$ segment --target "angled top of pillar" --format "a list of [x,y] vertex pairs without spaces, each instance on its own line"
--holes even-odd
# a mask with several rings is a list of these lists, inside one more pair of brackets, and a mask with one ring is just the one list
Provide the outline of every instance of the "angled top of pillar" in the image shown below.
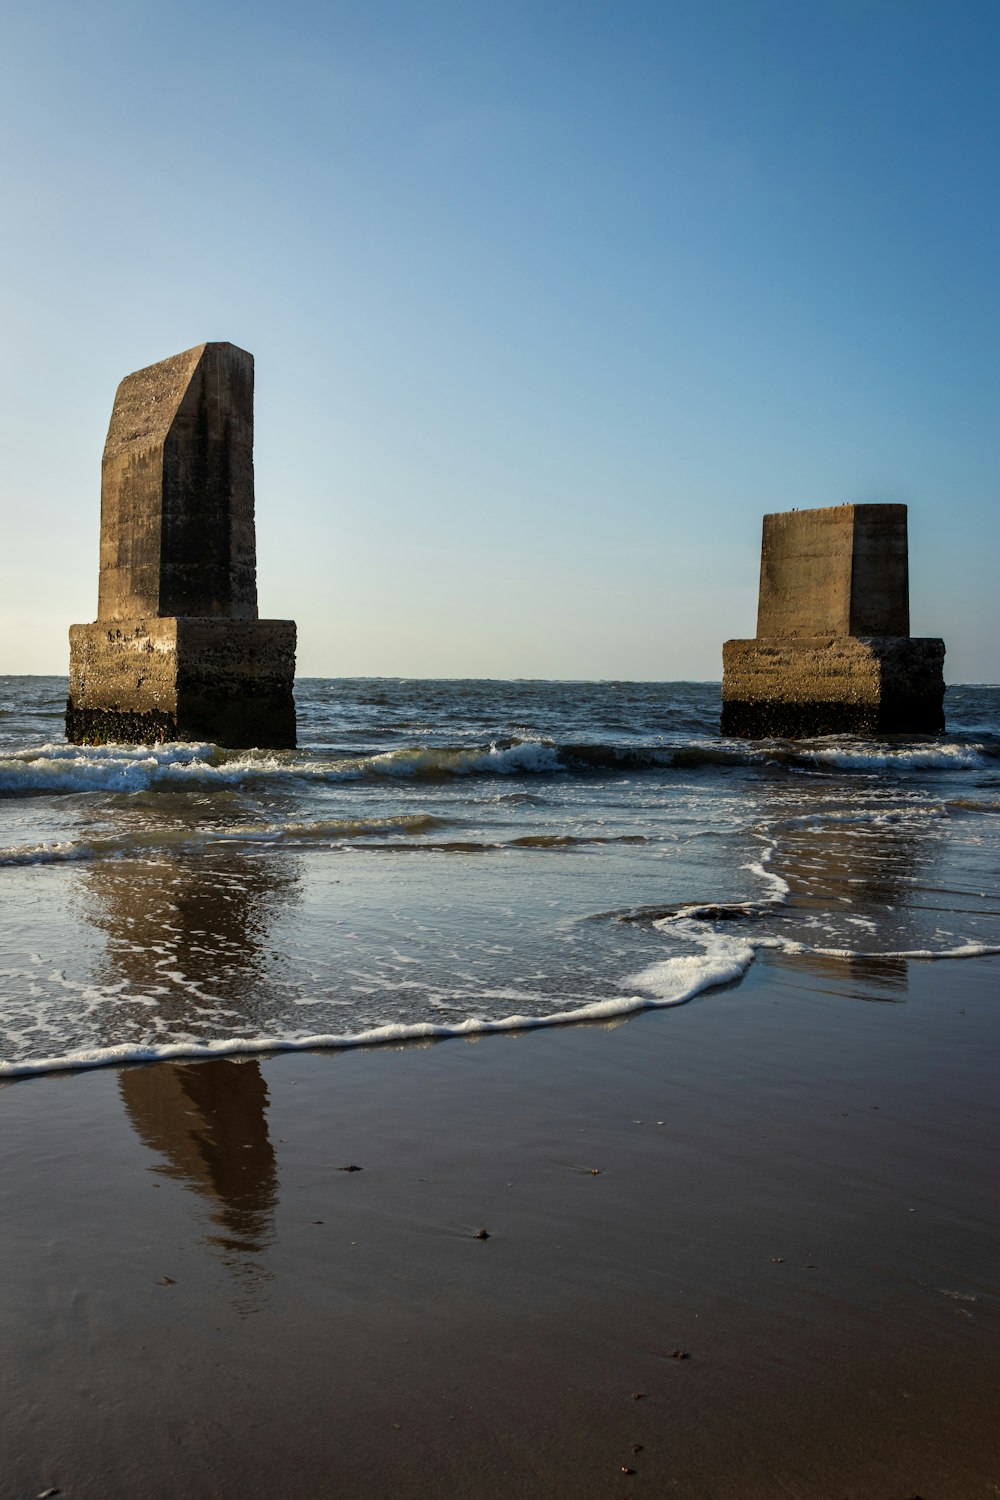
[[218,616],[240,619],[257,619],[253,460],[253,356],[229,342],[208,342],[127,376],[118,387],[104,451],[102,470],[101,557],[98,619],[105,620],[162,616]]
[[837,506],[770,514],[764,516],[757,632],[757,637],[909,636],[907,507],[898,503]]

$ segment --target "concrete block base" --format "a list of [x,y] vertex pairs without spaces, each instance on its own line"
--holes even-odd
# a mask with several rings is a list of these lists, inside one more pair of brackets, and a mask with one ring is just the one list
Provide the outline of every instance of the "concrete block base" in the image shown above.
[[843,636],[794,640],[772,636],[724,643],[723,703],[721,729],[724,735],[752,738],[803,738],[832,734],[879,736],[890,734],[934,734],[944,732],[943,640],[894,636]]
[[293,694],[296,630],[292,621],[240,620],[221,617],[151,617],[72,626],[69,694],[66,717],[66,738],[73,743],[115,742],[208,741],[229,748],[295,748],[296,726]]

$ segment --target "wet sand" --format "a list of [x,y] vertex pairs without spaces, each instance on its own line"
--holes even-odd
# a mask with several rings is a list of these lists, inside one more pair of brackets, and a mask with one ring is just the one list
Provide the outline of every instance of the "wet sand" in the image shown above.
[[295,1495],[417,1497],[794,1497],[798,1500],[940,1500],[1000,1494],[1000,1205],[998,1201],[998,961],[876,966],[760,960],[740,986],[622,1023],[396,1049],[145,1067],[27,1080],[0,1089],[0,1294],[4,1345],[0,1376],[0,1495],[254,1497]]

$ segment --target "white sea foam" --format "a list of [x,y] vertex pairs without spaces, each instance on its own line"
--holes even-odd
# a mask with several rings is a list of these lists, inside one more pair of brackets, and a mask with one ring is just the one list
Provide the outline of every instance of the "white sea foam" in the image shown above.
[[102,790],[133,792],[146,789],[157,780],[189,777],[194,767],[200,775],[219,769],[210,762],[217,753],[212,745],[165,745],[154,747],[99,746],[87,747],[48,744],[34,749],[0,757],[0,792],[84,792]]
[[742,868],[762,879],[770,888],[769,902],[777,905],[784,904],[788,899],[791,893],[791,888],[787,881],[782,877],[767,867],[767,861],[773,852],[772,848],[761,860],[747,863]]
[[740,979],[753,962],[755,949],[748,941],[707,932],[701,923],[683,920],[683,916],[663,919],[653,924],[658,930],[669,931],[672,936],[682,935],[703,949],[701,954],[675,956],[660,960],[631,977],[631,982],[655,996],[657,1004],[663,1006],[678,1004],[707,988],[712,988]]
[[823,947],[810,945],[797,940],[774,935],[754,939],[754,948],[768,948],[792,954],[809,955],[849,960],[881,960],[885,959],[931,961],[974,958],[1000,955],[1000,947],[981,943],[964,943],[948,948],[937,950],[925,948],[898,950],[869,950],[844,947]]
[[51,743],[5,756],[3,760],[9,762],[23,761],[32,762],[40,758],[52,761],[65,761],[78,762],[82,760],[97,763],[104,761],[114,764],[131,762],[145,763],[152,759],[162,765],[208,759],[218,753],[215,746],[206,742],[180,742],[151,745],[110,744],[86,746],[63,743]]
[[850,770],[943,770],[948,771],[977,769],[984,763],[980,744],[951,744],[913,745],[897,748],[863,743],[856,746],[839,744],[796,749],[797,758],[815,764]]
[[355,1034],[325,1034],[298,1038],[278,1037],[225,1038],[204,1042],[184,1040],[161,1044],[128,1044],[79,1050],[57,1057],[0,1063],[0,1081],[48,1073],[178,1059],[202,1059],[289,1051],[343,1049],[430,1039],[457,1038],[614,1019],[644,1010],[681,1005],[703,991],[740,979],[754,958],[752,946],[708,933],[694,924],[683,935],[703,949],[703,953],[665,959],[642,970],[627,982],[644,992],[608,998],[543,1016],[515,1015],[494,1019],[471,1017],[451,1024],[427,1022],[376,1026]]

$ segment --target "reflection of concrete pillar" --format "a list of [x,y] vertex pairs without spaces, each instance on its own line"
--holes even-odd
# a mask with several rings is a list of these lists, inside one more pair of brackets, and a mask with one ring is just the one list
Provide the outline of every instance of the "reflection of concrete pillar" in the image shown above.
[[88,920],[108,938],[94,961],[93,979],[116,997],[107,1008],[108,1044],[126,1035],[145,1036],[149,1025],[148,999],[154,996],[157,1010],[175,1032],[218,1035],[218,1017],[205,1030],[204,1012],[214,1013],[221,1000],[231,1015],[230,1025],[238,1035],[266,1030],[266,1008],[274,997],[268,980],[275,961],[269,933],[276,914],[296,893],[296,869],[287,858],[269,853],[267,858],[252,858],[231,849],[210,856],[202,852],[186,857],[163,852],[151,838],[152,858],[96,860],[87,868],[82,887]]
[[[841,992],[852,998],[868,1002],[906,1003],[909,985],[909,965],[908,960],[889,956],[863,955],[850,955],[838,956],[810,953],[804,957],[804,966],[818,975],[835,983]],[[803,963],[803,956],[796,955],[796,963]]]
[[253,359],[229,343],[207,343],[131,375],[118,387],[103,458],[99,610],[96,624],[72,626],[67,738],[78,743],[94,739],[145,742],[167,739],[207,739],[225,745],[282,747],[295,745],[294,676],[295,626],[291,621],[260,621],[257,616],[253,465]]
[[[796,952],[794,963],[828,976],[868,978],[880,989],[905,997],[909,974],[907,961],[881,953],[859,955],[858,949],[916,950],[926,946],[920,914],[911,907],[915,886],[933,879],[927,866],[935,859],[936,841],[926,819],[887,821],[876,827],[818,813],[816,821],[798,819],[799,806],[789,788],[794,809],[791,820],[774,819],[769,830],[775,844],[768,867],[789,885],[789,902],[776,911],[779,931],[806,944],[805,952]],[[851,919],[877,919],[877,930]],[[841,950],[836,953],[814,951],[821,948]]]
[[270,1240],[278,1187],[276,1162],[267,1127],[268,1090],[257,1061],[220,1060],[201,1063],[156,1065],[126,1069],[119,1075],[119,1087],[129,1118],[142,1142],[165,1159],[160,1171],[184,1183],[211,1202],[213,1220],[223,1231],[222,1242],[226,1248],[248,1252],[261,1251]]
[[848,505],[764,516],[757,636],[754,640],[735,640],[724,643],[722,733],[752,737],[776,736],[797,737],[833,733],[935,733],[943,731],[943,641],[913,638],[909,634],[907,515],[904,505]]

